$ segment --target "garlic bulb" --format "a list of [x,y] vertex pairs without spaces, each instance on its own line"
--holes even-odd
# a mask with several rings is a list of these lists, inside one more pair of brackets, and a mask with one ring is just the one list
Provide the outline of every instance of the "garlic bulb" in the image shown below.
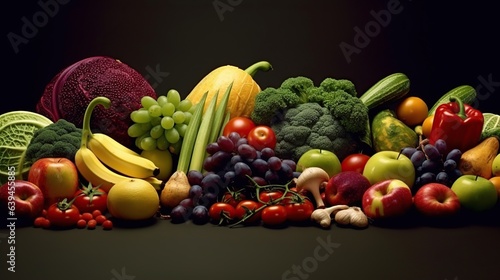
[[353,206],[346,209],[345,209],[338,211],[335,215],[334,219],[338,224],[345,225],[350,225],[361,228],[368,226],[368,219],[367,217],[359,207]]
[[333,206],[326,208],[321,208],[314,210],[312,214],[311,215],[311,220],[317,223],[322,227],[324,228],[328,228],[331,224],[332,218],[331,220],[331,215],[340,210],[349,208],[349,206],[345,205],[335,205],[337,206]]

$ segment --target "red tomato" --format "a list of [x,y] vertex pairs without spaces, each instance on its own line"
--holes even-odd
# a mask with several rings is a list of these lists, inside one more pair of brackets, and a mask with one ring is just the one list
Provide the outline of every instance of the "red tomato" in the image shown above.
[[249,215],[255,213],[244,222],[248,223],[253,223],[258,221],[261,217],[261,211],[253,212],[262,206],[262,204],[253,200],[247,200],[249,199],[246,200],[242,200],[242,201],[238,203],[237,207],[235,208],[236,212],[236,217],[239,221],[240,220]]
[[303,196],[298,197],[294,195],[288,196],[287,194],[287,198],[283,200],[283,206],[285,207],[287,214],[287,219],[292,222],[303,222],[309,220],[314,209],[314,204],[310,200]]
[[274,132],[271,127],[262,125],[254,127],[250,132],[249,132],[247,137],[248,141],[249,144],[259,151],[267,147],[274,149],[276,145],[276,136]]
[[261,217],[264,224],[267,225],[273,226],[280,225],[286,222],[287,218],[287,212],[285,207],[281,205],[272,205],[265,207],[262,211],[262,217]]
[[62,202],[55,203],[49,206],[47,213],[47,218],[52,226],[61,227],[68,227],[75,226],[80,218],[80,214],[78,208],[74,205],[67,202],[65,198]]
[[263,203],[269,203],[275,201],[283,196],[283,192],[278,190],[272,191],[272,190],[270,191],[263,191],[259,193],[259,200]]
[[240,201],[245,200],[246,198],[245,194],[238,192],[229,191],[225,193],[224,194],[221,202],[224,202],[229,204],[236,208],[236,207]]
[[34,221],[34,227],[43,227],[44,220],[47,218],[41,217],[37,217]]
[[217,203],[212,204],[209,210],[209,215],[212,221],[219,224],[227,222],[230,220],[234,219],[236,216],[236,210],[231,204],[223,202],[215,202]]
[[93,217],[91,213],[85,212],[87,213],[82,213],[81,216],[82,219],[86,221],[88,221],[92,219],[93,219]]
[[95,229],[97,225],[97,221],[94,219],[93,219],[87,222],[87,229],[91,230]]
[[111,230],[113,226],[113,224],[111,220],[107,220],[103,222],[102,226],[104,230]]
[[289,189],[289,190],[294,192],[297,193],[298,193],[304,196],[307,195],[308,192],[306,190],[302,189],[298,190],[297,187],[292,187],[290,188]]
[[81,189],[76,192],[74,196],[76,197],[73,203],[79,210],[82,213],[91,213],[95,210],[98,210],[104,213],[107,209],[107,193],[102,189],[98,187],[93,187],[90,185]]
[[77,228],[82,229],[86,227],[87,225],[87,221],[83,219],[79,219],[77,222]]
[[95,219],[98,225],[102,225],[104,221],[108,220],[107,219],[104,215],[98,215]]
[[223,135],[227,137],[231,132],[235,132],[239,133],[240,137],[247,137],[247,136],[251,130],[255,127],[255,123],[249,118],[240,116],[241,117],[236,117],[232,118],[228,121],[224,127],[223,131]]
[[361,173],[363,173],[363,170],[370,156],[364,154],[358,153],[356,154],[352,154],[348,156],[342,161],[341,166],[342,171],[353,171]]

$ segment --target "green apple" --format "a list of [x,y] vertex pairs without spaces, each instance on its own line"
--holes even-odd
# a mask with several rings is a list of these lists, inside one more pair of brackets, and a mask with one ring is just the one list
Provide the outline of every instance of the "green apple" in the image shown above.
[[497,154],[493,161],[492,166],[492,175],[495,176],[500,176],[500,154]]
[[391,179],[398,179],[404,182],[411,188],[413,187],[415,180],[415,169],[413,164],[407,156],[395,151],[379,151],[371,156],[367,162],[363,171],[363,175],[369,180],[372,185],[379,182]]
[[497,202],[498,196],[495,186],[490,180],[476,175],[463,175],[456,179],[451,188],[458,197],[461,205],[465,208],[478,212],[484,211],[493,208]]
[[317,167],[321,168],[327,172],[330,178],[337,174],[341,172],[341,163],[337,155],[330,151],[322,149],[311,149],[302,154],[302,155],[297,162],[296,171],[301,172],[305,169],[309,167]]

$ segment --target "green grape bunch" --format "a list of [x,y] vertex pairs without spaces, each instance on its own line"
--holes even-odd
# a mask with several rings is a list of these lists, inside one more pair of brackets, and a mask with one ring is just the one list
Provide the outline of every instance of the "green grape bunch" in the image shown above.
[[168,150],[175,154],[178,154],[184,136],[195,107],[189,99],[182,99],[178,91],[174,89],[170,89],[165,95],[158,96],[156,100],[150,96],[145,96],[141,98],[141,108],[130,113],[130,117],[133,123],[128,129],[128,135],[135,139],[135,144],[139,149],[148,151],[157,149],[162,150]]

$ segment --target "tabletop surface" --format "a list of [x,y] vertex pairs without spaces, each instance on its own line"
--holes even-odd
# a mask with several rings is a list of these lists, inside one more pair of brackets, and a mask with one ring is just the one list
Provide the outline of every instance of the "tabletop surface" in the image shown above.
[[[284,228],[267,228],[261,225],[232,228],[210,224],[198,225],[190,223],[174,224],[169,220],[155,218],[147,223],[137,224],[116,224],[112,230],[104,230],[99,227],[94,230],[83,229],[51,230],[29,227],[16,228],[13,232],[5,228],[0,231],[0,249],[2,262],[0,270],[3,279],[33,279],[41,276],[45,279],[150,279],[368,279],[498,279],[498,260],[500,249],[498,238],[500,231],[500,206],[485,213],[478,214],[462,212],[457,216],[440,220],[429,219],[412,212],[394,221],[373,223],[364,229],[341,227],[334,223],[330,229],[323,229],[313,225],[290,225]],[[8,271],[9,264],[5,260],[9,252],[9,246],[15,246],[15,273]],[[15,245],[7,245],[10,239],[15,239]]]

